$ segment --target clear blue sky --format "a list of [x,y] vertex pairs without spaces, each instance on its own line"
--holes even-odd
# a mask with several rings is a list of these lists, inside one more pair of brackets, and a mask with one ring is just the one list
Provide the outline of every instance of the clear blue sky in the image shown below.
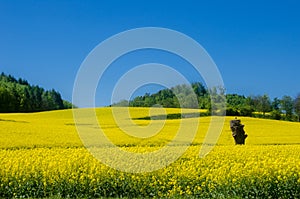
[[[62,0],[56,1],[27,1],[0,0],[0,71],[18,77],[26,79],[31,83],[49,89],[54,88],[60,92],[65,99],[71,100],[73,84],[78,70],[83,60],[92,49],[102,41],[115,34],[129,29],[149,26],[170,28],[181,32],[191,37],[197,41],[206,49],[217,65],[222,75],[228,93],[237,93],[247,95],[268,93],[272,98],[287,95],[295,97],[300,91],[300,1],[260,1],[256,0],[246,1],[155,1],[66,1]],[[121,65],[127,65],[152,61],[165,63],[169,60],[156,52],[150,56],[136,55],[133,60],[123,58]],[[104,96],[112,87],[108,86],[98,91],[98,105],[104,105],[108,103]],[[113,77],[107,77],[107,86]],[[173,63],[181,63],[174,58]],[[193,81],[198,79],[191,75]],[[119,70],[116,66],[114,70]]]

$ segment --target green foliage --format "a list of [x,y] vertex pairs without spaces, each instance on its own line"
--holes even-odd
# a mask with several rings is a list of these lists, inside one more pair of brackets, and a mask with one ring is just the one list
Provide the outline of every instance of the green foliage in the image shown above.
[[285,120],[291,120],[293,115],[293,104],[294,106],[293,99],[289,96],[283,96],[282,100],[281,101],[281,105],[283,112],[284,110],[285,116]]
[[78,107],[74,105],[68,101],[64,100],[63,101],[63,105],[64,109],[69,109],[76,108]]
[[271,111],[271,101],[268,95],[264,94],[266,95],[261,96],[257,96],[258,103],[257,105],[257,109],[258,111],[263,113],[264,117],[265,115],[265,113]]
[[279,110],[273,110],[270,114],[271,119],[280,120],[282,118],[281,113]]
[[164,107],[173,108],[195,108],[208,109],[210,106],[210,97],[207,90],[201,83],[197,82],[192,84],[191,86],[186,84],[180,85],[175,86],[170,89],[163,89],[156,93],[152,94],[147,93],[143,96],[139,96],[128,102],[124,100],[114,104],[111,106],[126,106],[127,103],[131,107],[151,107],[156,105],[160,105]]
[[298,121],[300,122],[300,95],[299,93],[294,102],[294,106],[295,112],[297,116]]
[[[143,96],[139,96],[130,101],[123,100],[111,106],[118,106],[125,107],[123,106],[138,107],[150,107],[160,105],[166,108],[196,108],[208,110],[207,114],[217,114],[225,108],[220,106],[226,101],[226,116],[246,116],[262,118],[279,120],[300,121],[300,93],[295,100],[289,96],[285,96],[281,99],[277,98],[271,99],[267,94],[254,96],[245,97],[244,95],[234,94],[225,94],[224,88],[219,88],[207,89],[201,82],[196,82],[189,85],[178,85],[169,89],[165,89],[153,94],[147,93]],[[214,110],[212,110],[212,101],[214,104]],[[225,100],[222,96],[226,96]]]
[[60,93],[59,93],[53,89],[49,91],[46,91],[42,88],[38,86],[33,86],[29,84],[26,80],[21,79],[17,79],[10,75],[6,75],[2,72],[0,75],[0,112],[30,112],[52,110],[63,109],[68,108],[72,108],[72,104],[68,102],[62,100]]

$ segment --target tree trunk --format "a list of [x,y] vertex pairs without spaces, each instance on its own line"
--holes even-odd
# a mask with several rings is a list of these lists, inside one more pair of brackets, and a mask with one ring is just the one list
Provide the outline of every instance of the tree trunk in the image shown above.
[[244,128],[244,125],[242,125],[240,120],[231,120],[230,122],[230,126],[232,133],[233,138],[234,136],[235,144],[238,145],[243,145],[245,144],[245,140],[248,136],[245,132],[243,128]]

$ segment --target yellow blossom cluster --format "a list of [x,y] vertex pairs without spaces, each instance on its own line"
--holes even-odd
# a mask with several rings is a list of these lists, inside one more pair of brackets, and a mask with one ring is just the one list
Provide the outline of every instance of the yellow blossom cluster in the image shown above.
[[[209,154],[203,158],[199,158],[199,151],[210,122],[210,117],[156,120],[131,119],[128,124],[127,108],[102,108],[95,111],[101,127],[109,139],[117,146],[123,150],[138,153],[145,153],[158,150],[173,139],[180,126],[182,120],[191,125],[198,121],[199,125],[197,134],[192,144],[182,156],[170,165],[156,171],[145,173],[128,173],[111,168],[95,158],[89,152],[83,145],[76,131],[76,127],[70,110],[23,114],[0,114],[0,197],[5,198],[31,197],[36,198],[56,196],[61,197],[80,197],[89,198],[112,197],[146,197],[167,198],[171,197],[228,198],[300,198],[300,124],[296,123],[250,118],[241,118],[248,136],[245,146],[235,146],[229,127],[229,120],[234,118],[226,117],[223,130],[217,144]],[[141,118],[150,115],[175,114],[183,110],[173,109],[166,109],[164,114],[161,109],[129,108],[130,118]],[[140,138],[128,135],[123,130],[132,130],[136,128],[147,128],[160,129],[157,133],[147,138]],[[85,122],[79,124],[92,131],[101,128],[95,124],[89,123],[88,117]],[[185,109],[184,113],[193,113],[199,110]],[[135,165],[135,160],[128,159],[129,164]],[[114,113],[120,117],[117,125]],[[179,145],[173,146],[174,150],[183,146]]]

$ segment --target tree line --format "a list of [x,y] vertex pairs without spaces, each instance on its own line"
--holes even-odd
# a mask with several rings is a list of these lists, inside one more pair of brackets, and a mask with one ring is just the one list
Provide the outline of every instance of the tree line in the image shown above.
[[53,110],[64,109],[72,108],[72,104],[70,102],[63,100],[59,92],[55,91],[54,89],[50,90],[46,90],[38,86],[31,85],[25,80],[20,78],[18,79],[10,75],[7,75],[2,72],[0,75],[0,112],[32,112]]
[[[191,86],[183,84],[184,85],[178,85],[169,89],[164,89],[153,94],[147,93],[142,96],[138,96],[129,101],[125,100],[112,104],[112,106],[148,107],[151,107],[156,105],[160,105],[167,108],[193,108],[206,109],[208,110],[207,114],[210,114],[212,110],[211,97],[220,98],[212,100],[217,103],[226,101],[226,115],[231,116],[245,116],[256,117],[280,120],[295,121],[300,121],[300,94],[295,98],[286,95],[281,98],[277,98],[271,99],[267,94],[252,96],[247,96],[236,94],[225,94],[225,90],[222,88],[216,88],[208,90],[203,84],[199,82],[191,83]],[[221,99],[220,96],[224,96],[226,99]],[[216,103],[214,107],[218,107]],[[222,95],[217,95],[221,93]]]

